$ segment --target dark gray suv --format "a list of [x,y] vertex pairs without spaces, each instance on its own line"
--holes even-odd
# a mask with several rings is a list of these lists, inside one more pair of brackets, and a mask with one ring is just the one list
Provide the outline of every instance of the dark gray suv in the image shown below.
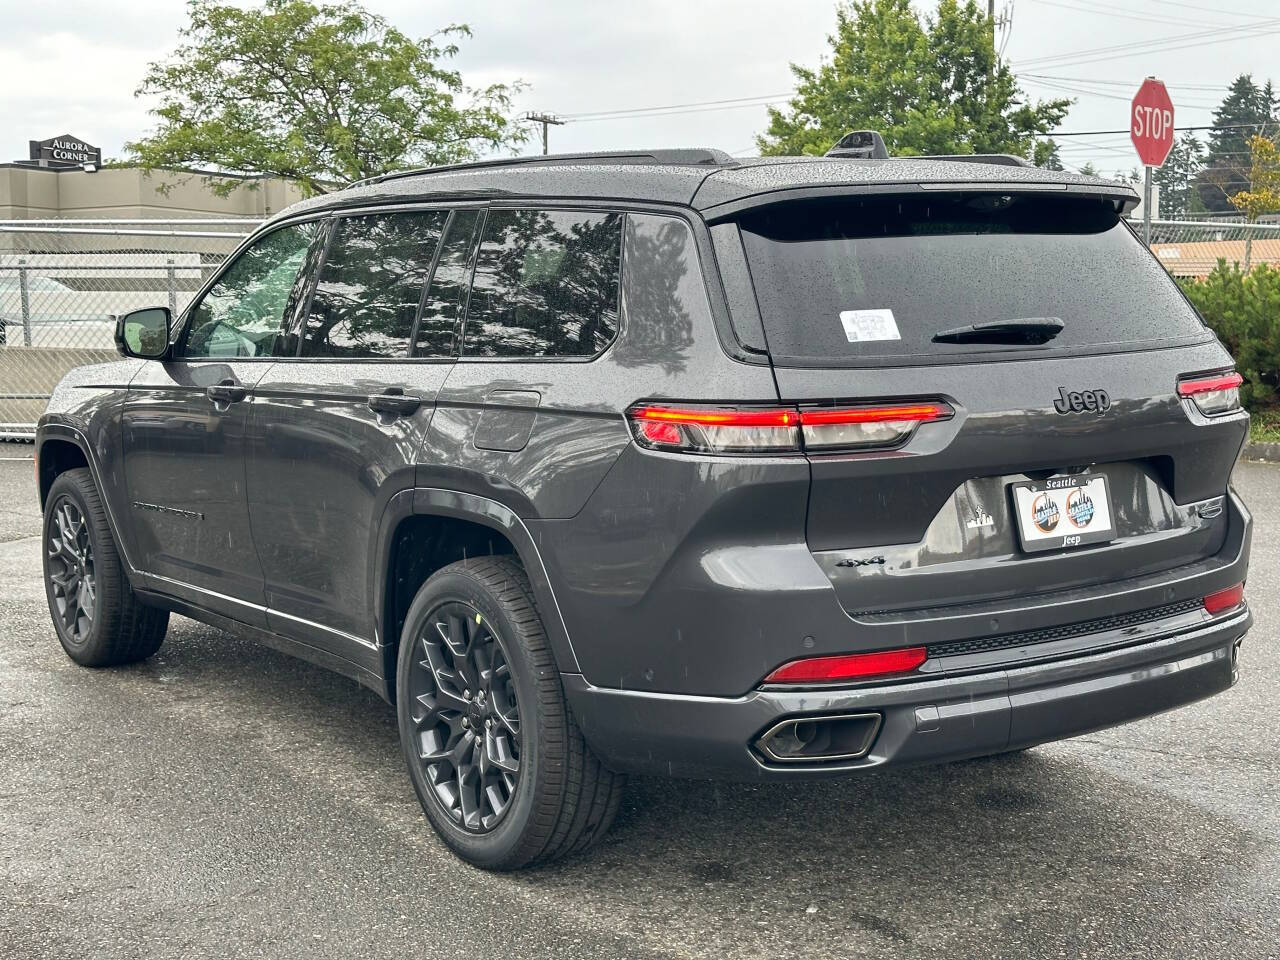
[[1138,199],[1128,186],[991,159],[733,159],[718,151],[688,150],[492,162],[388,176],[293,206],[252,235],[177,318],[154,308],[120,318],[118,362],[75,370],[60,384],[40,425],[37,455],[49,604],[60,641],[74,661],[93,667],[143,659],[160,648],[170,611],[240,632],[353,677],[396,704],[408,771],[430,822],[458,855],[485,868],[513,868],[585,848],[608,828],[627,772],[751,780],[821,777],[1011,751],[1173,708],[1230,688],[1251,616],[1243,600],[1251,519],[1228,482],[1248,427],[1230,357],[1121,217]]

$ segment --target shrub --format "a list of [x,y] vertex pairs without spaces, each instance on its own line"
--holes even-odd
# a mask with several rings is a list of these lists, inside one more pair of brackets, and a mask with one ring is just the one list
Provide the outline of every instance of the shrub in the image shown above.
[[1238,370],[1246,380],[1242,392],[1242,401],[1251,412],[1274,405],[1280,397],[1280,270],[1261,263],[1245,274],[1237,265],[1229,266],[1220,259],[1207,278],[1182,282],[1183,289],[1209,326],[1213,329],[1235,359]]

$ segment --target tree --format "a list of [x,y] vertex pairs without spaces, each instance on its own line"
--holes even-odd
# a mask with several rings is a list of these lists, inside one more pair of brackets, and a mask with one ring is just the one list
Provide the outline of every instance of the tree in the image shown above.
[[1270,81],[1260,88],[1254,83],[1251,75],[1243,74],[1236,78],[1213,117],[1213,129],[1209,132],[1207,156],[1197,179],[1197,188],[1204,208],[1211,212],[1223,213],[1232,210],[1229,198],[1248,184],[1249,140],[1257,134],[1274,136],[1276,132],[1278,102]]
[[1175,141],[1163,165],[1153,171],[1153,180],[1160,188],[1160,212],[1162,217],[1174,219],[1182,218],[1204,210],[1194,183],[1204,162],[1204,146],[1193,133],[1187,132]]
[[[1230,197],[1231,204],[1243,213],[1248,223],[1255,223],[1260,215],[1280,211],[1280,151],[1275,142],[1259,134],[1249,141],[1251,160],[1248,182],[1245,189],[1241,189]],[[1246,233],[1244,270],[1248,272],[1251,264],[1252,234]]]
[[936,13],[922,22],[906,0],[850,0],[836,8],[836,33],[828,38],[832,55],[815,69],[791,64],[798,88],[785,110],[770,107],[768,131],[756,139],[763,154],[822,154],[850,129],[879,129],[890,151],[897,154],[1011,153],[1048,163],[1054,148],[1039,141],[1063,119],[1071,102],[1065,99],[1031,103],[1023,94],[1008,66],[1000,62],[993,47],[991,25],[973,0],[940,0]]
[[[527,133],[508,117],[513,86],[494,84],[475,91],[465,86],[458,72],[444,65],[458,53],[456,39],[471,35],[466,25],[451,25],[424,39],[411,39],[353,1],[318,6],[305,0],[266,0],[260,8],[243,9],[211,0],[188,0],[190,23],[180,32],[181,42],[170,58],[150,65],[137,94],[160,99],[152,114],[160,120],[156,132],[125,147],[145,167],[192,167],[244,174],[272,175],[295,180],[309,193],[321,193],[340,185],[408,166],[457,162],[475,157],[480,146],[495,149],[521,142]],[[225,195],[237,186],[234,180],[207,179],[211,188]]]
[[1062,162],[1058,144],[1052,139],[1036,141],[1034,161],[1037,166],[1054,171],[1062,171],[1066,168]]
[[1098,176],[1099,172],[1095,164],[1091,161],[1088,161],[1078,168],[1078,172],[1083,175],[1090,176]]

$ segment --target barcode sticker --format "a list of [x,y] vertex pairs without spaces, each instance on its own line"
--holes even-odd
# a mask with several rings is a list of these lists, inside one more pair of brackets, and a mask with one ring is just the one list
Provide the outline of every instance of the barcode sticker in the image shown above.
[[901,340],[900,334],[891,308],[842,311],[839,316],[847,339],[850,343],[858,342]]

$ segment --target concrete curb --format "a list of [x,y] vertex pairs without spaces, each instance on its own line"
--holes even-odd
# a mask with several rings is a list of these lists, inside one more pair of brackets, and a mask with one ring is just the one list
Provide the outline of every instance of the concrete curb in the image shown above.
[[1257,443],[1247,443],[1241,455],[1243,460],[1280,463],[1280,442],[1261,442]]

